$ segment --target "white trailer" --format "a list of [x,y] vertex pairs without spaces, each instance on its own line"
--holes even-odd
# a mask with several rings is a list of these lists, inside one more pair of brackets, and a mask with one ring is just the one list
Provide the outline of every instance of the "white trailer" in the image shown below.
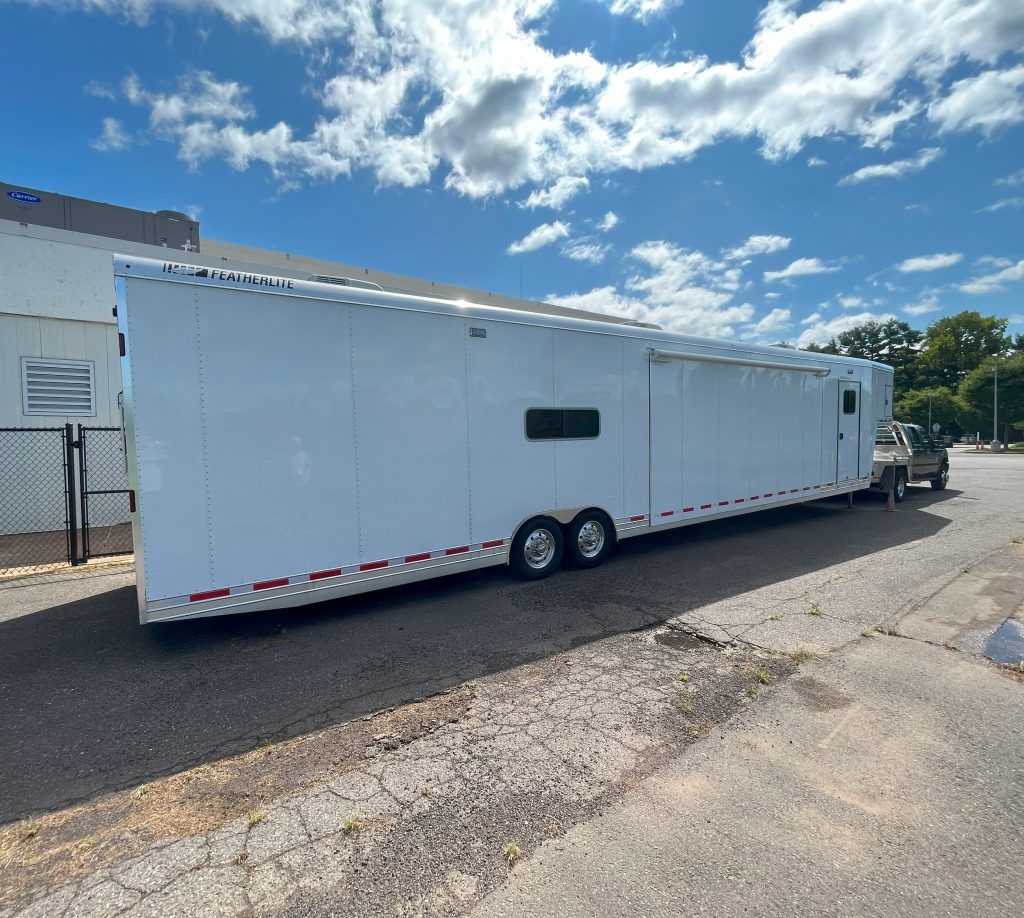
[[876,424],[891,415],[892,369],[868,361],[666,333],[660,331],[117,255],[114,273],[122,357],[124,422],[141,622],[149,622],[293,606],[503,563],[527,577],[545,577],[565,558],[585,567],[600,563],[618,539],[863,489],[870,484]]

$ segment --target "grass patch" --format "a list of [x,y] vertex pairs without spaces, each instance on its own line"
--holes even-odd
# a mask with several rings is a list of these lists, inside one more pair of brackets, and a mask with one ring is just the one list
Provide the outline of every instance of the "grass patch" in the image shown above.
[[366,823],[362,818],[355,814],[350,814],[342,823],[342,828],[346,833],[353,834],[357,834],[365,828]]
[[762,669],[755,672],[755,677],[760,684],[765,685],[769,685],[775,680],[768,671]]
[[689,675],[685,673],[678,675],[678,681],[684,683],[689,683],[690,679]]
[[249,826],[255,826],[262,822],[266,817],[266,812],[262,810],[253,810],[248,813]]
[[40,821],[31,820],[20,823],[17,829],[17,837],[20,842],[25,842],[37,836],[41,825]]
[[503,849],[503,858],[510,870],[517,861],[521,859],[523,853],[520,847],[513,842],[509,842]]
[[799,664],[819,659],[821,655],[813,649],[805,645],[801,645],[789,654],[791,660],[796,663]]
[[144,798],[148,794],[150,789],[148,784],[143,784],[136,788],[132,795],[134,799],[138,800]]
[[755,697],[758,693],[758,687],[753,684],[748,684],[745,688],[746,694],[751,698]]

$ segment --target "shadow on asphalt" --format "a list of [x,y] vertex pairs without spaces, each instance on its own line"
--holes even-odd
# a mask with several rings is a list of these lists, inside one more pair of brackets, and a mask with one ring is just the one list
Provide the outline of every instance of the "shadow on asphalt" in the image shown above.
[[562,572],[543,582],[521,583],[500,567],[307,607],[139,627],[133,588],[119,589],[0,623],[0,824],[154,778],[371,713],[616,633],[652,625],[691,609],[937,533],[948,521],[924,510],[962,493],[913,488],[896,514],[883,513],[884,497],[861,493],[850,513],[844,496],[626,540],[603,568]]

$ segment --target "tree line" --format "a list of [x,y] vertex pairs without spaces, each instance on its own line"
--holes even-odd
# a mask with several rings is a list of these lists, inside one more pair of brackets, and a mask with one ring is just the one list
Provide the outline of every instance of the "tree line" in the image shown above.
[[840,333],[824,345],[809,345],[803,350],[875,360],[895,368],[894,416],[897,420],[927,426],[931,401],[931,421],[940,425],[942,432],[956,436],[978,432],[985,438],[993,435],[993,408],[994,370],[998,370],[998,438],[1004,442],[1020,438],[1024,427],[1024,334],[1007,335],[1008,319],[965,311],[933,321],[923,333],[903,321],[869,322]]

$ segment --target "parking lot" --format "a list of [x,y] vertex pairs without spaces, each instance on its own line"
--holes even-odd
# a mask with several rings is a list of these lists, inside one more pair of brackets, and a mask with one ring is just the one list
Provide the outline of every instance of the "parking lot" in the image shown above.
[[[646,779],[721,733],[747,708],[770,720],[774,693],[813,660],[846,653],[878,628],[897,634],[902,618],[1024,537],[1024,458],[955,453],[947,491],[915,486],[897,513],[886,513],[879,495],[859,495],[851,512],[843,500],[826,500],[627,541],[605,567],[523,584],[494,569],[299,610],[138,627],[132,575],[118,571],[5,585],[0,592],[0,741],[6,779],[0,798],[0,824],[40,824],[31,837],[6,843],[8,895],[0,910],[82,899],[127,858],[158,858],[162,845],[191,845],[203,858],[180,869],[213,884],[196,901],[216,901],[224,913],[292,908],[313,914],[340,887],[372,893],[375,901],[347,900],[331,912],[395,914],[396,908],[442,914],[465,913],[509,877],[503,846],[514,839],[522,857],[594,818]],[[173,869],[159,887],[120,882],[92,901],[85,913],[114,914],[124,909],[185,909],[189,894]],[[990,622],[965,608],[963,641],[977,639]],[[1018,587],[1003,578],[1004,597],[988,612],[994,630]],[[160,794],[194,819],[168,823]],[[211,860],[210,841],[220,831],[223,861]],[[320,869],[285,869],[288,856]],[[191,792],[182,791],[183,775],[200,775]],[[341,827],[348,816],[366,822],[365,828]],[[956,649],[959,631],[953,626],[947,642]]]

